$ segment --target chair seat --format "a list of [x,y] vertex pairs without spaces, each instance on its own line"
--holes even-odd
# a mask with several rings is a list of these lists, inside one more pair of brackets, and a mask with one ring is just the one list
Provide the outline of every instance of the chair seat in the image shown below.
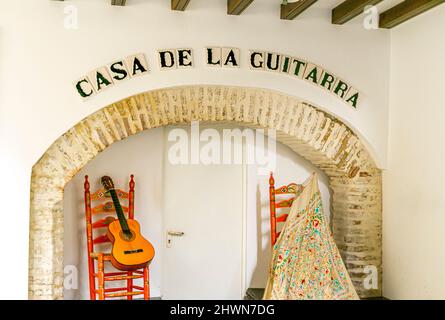
[[[109,253],[102,253],[103,255],[103,260],[106,261],[110,261],[111,259],[111,254]],[[94,259],[98,259],[100,253],[96,252],[91,252],[90,255],[90,257]]]

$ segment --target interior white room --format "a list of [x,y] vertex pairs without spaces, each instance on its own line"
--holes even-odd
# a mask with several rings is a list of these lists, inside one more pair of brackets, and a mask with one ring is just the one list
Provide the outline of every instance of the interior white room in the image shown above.
[[[84,176],[88,174],[93,190],[100,188],[99,177],[112,172],[116,184],[125,190],[130,178],[126,168],[130,168],[136,179],[135,215],[149,239],[157,249],[155,258],[151,264],[151,289],[153,297],[168,299],[242,299],[247,288],[262,288],[266,285],[270,256],[269,190],[269,175],[259,175],[257,165],[247,163],[246,159],[240,164],[227,165],[223,164],[206,165],[202,164],[172,165],[168,159],[168,153],[173,142],[168,140],[169,133],[177,127],[168,127],[151,130],[131,137],[110,147],[87,165],[65,186],[64,209],[65,213],[64,268],[67,275],[76,268],[80,286],[65,288],[64,299],[89,299],[87,259],[85,250],[86,240],[84,205]],[[293,152],[279,142],[276,147],[276,185],[281,186],[291,182],[303,183],[314,171],[319,174],[326,219],[330,218],[330,195],[326,178],[323,172]],[[169,248],[166,243],[168,230],[177,230],[185,233],[184,237],[172,239],[172,244]],[[228,126],[211,126],[221,131]],[[293,177],[293,181],[288,181],[282,177]],[[210,126],[200,126],[201,132]],[[197,283],[196,278],[201,278],[204,283]],[[188,126],[179,127],[189,131]],[[206,200],[212,197],[210,204]]]
[[[8,217],[8,228],[0,233],[1,256],[14,257],[14,268],[0,263],[4,290],[0,290],[0,299],[46,299],[87,300],[91,298],[84,183],[88,174],[92,193],[102,187],[100,177],[110,175],[118,188],[128,193],[131,173],[135,182],[135,217],[141,226],[141,232],[155,248],[155,256],[149,266],[149,286],[151,299],[245,299],[248,289],[265,289],[269,282],[275,257],[271,242],[271,220],[270,171],[277,187],[303,183],[316,172],[324,219],[350,287],[358,299],[445,299],[445,242],[443,238],[445,197],[441,189],[445,176],[442,169],[445,133],[441,121],[444,116],[443,100],[445,6],[438,1],[398,0],[371,1],[371,8],[344,0],[303,1],[308,7],[295,7],[295,1],[265,0],[241,1],[244,10],[236,12],[226,0],[192,0],[188,2],[160,0],[89,0],[0,0],[0,169],[3,210]],[[252,145],[242,139],[240,163],[233,164],[173,163],[174,130],[183,130],[189,138],[194,122],[222,137],[224,130],[275,130],[278,134],[271,167],[247,161]],[[162,52],[176,57],[176,66],[163,68]],[[112,70],[116,63],[128,72],[121,80]],[[266,64],[269,56],[281,59],[276,71]],[[233,51],[232,65],[211,63],[219,59],[228,60]],[[114,269],[106,260],[105,273]],[[202,140],[197,151],[209,146]],[[254,146],[264,154],[269,148]],[[115,285],[128,286],[124,279]]]

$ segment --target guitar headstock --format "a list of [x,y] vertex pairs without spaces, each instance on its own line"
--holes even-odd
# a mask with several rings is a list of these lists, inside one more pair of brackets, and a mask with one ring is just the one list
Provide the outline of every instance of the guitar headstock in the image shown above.
[[101,178],[101,182],[104,188],[108,191],[114,189],[114,184],[112,180],[109,176],[104,176]]

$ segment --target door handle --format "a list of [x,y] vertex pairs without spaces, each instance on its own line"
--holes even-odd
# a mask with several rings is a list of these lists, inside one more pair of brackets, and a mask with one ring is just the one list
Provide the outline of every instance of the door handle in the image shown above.
[[184,236],[185,233],[184,232],[172,231],[168,231],[168,235],[171,236],[178,236],[176,237]]
[[184,236],[184,232],[176,231],[167,231],[167,243],[166,241],[167,248],[171,248],[172,244],[172,237],[180,237]]

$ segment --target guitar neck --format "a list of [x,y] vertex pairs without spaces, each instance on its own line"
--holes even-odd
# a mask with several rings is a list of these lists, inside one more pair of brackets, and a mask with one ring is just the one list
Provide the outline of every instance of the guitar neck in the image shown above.
[[109,192],[112,198],[116,212],[117,215],[122,229],[125,232],[129,232],[130,230],[127,223],[123,210],[120,204],[120,202],[115,190],[114,189],[110,189]]

